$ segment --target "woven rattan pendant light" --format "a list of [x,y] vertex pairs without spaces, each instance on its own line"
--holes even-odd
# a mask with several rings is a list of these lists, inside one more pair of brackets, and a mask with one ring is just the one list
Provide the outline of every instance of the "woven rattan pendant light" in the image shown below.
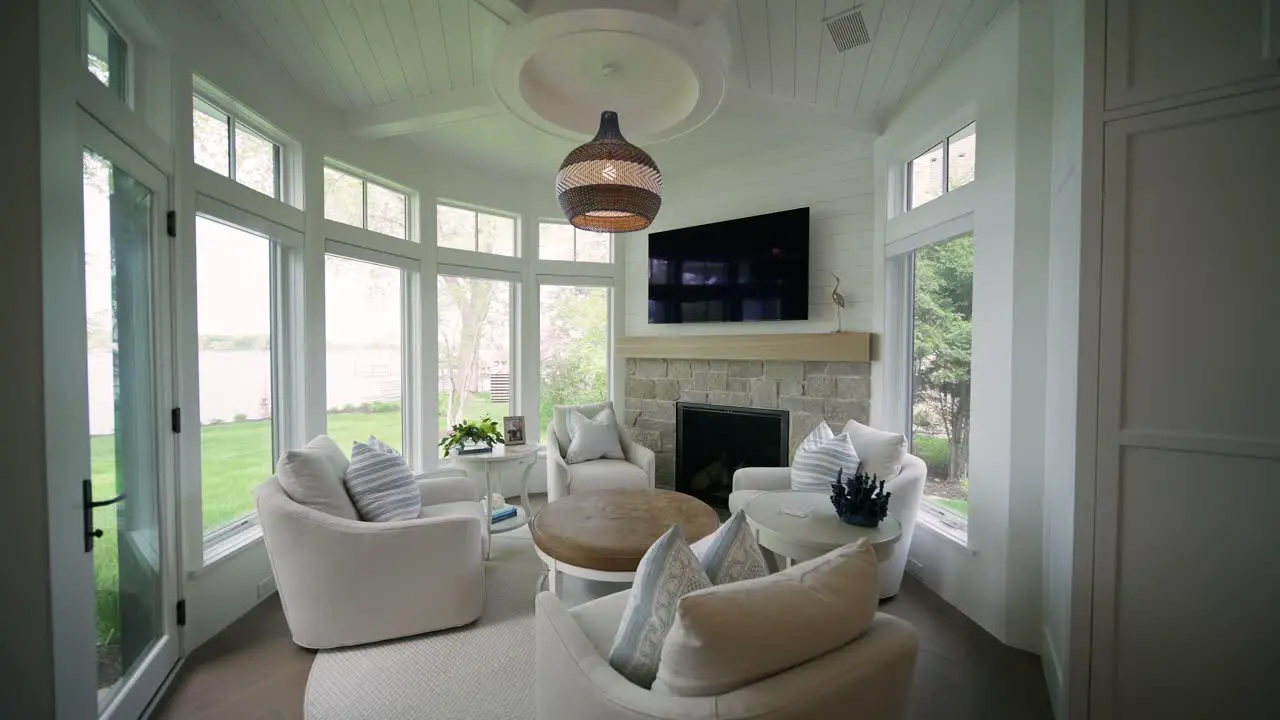
[[617,112],[605,111],[601,114],[599,130],[591,141],[571,151],[562,163],[556,179],[556,188],[559,204],[570,223],[578,228],[591,231],[613,233],[638,231],[647,228],[657,215],[661,204],[662,179],[659,169],[647,153],[626,141],[620,132]]

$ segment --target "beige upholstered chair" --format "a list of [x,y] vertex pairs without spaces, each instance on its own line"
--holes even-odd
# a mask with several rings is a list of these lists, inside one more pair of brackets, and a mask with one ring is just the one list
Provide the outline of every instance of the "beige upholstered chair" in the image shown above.
[[364,644],[468,624],[480,617],[484,603],[483,532],[484,513],[475,484],[463,476],[419,477],[423,505],[418,519],[386,522],[366,522],[339,517],[296,503],[285,493],[275,475],[256,489],[256,503],[267,549],[287,623],[296,645],[318,649]]
[[904,716],[918,647],[917,633],[909,623],[885,614],[876,614],[869,631],[849,643],[809,661],[746,686],[715,696],[681,697],[650,690],[631,683],[609,665],[607,657],[626,605],[628,590],[568,610],[552,592],[541,593],[536,600],[536,717],[540,720],[712,720],[807,720],[815,718],[856,718],[860,720],[887,720]]
[[652,451],[630,440],[619,425],[619,440],[626,460],[602,459],[568,465],[564,458],[569,444],[568,419],[570,411],[577,410],[588,417],[593,417],[604,409],[612,407],[611,401],[592,405],[574,406],[555,406],[552,424],[547,429],[547,483],[548,501],[552,502],[573,492],[588,490],[653,487],[655,482],[655,456]]

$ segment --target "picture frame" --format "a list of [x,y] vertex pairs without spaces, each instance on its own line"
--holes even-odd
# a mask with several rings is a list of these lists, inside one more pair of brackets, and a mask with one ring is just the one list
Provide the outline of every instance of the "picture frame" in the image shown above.
[[525,420],[524,416],[505,416],[503,419],[503,433],[504,443],[509,446],[516,445],[522,445],[527,442]]

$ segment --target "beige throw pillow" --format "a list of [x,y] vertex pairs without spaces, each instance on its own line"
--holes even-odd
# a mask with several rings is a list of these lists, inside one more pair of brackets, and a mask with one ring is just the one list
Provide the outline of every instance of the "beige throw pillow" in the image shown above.
[[344,453],[329,437],[321,434],[302,448],[286,451],[277,462],[276,477],[283,491],[295,502],[330,515],[351,520],[359,519],[354,506],[344,487],[344,480],[349,463]]
[[787,670],[850,643],[869,629],[878,607],[877,561],[871,545],[864,539],[768,577],[716,586],[687,594],[678,601],[674,622],[663,644],[653,690],[671,695],[700,697],[724,694]]

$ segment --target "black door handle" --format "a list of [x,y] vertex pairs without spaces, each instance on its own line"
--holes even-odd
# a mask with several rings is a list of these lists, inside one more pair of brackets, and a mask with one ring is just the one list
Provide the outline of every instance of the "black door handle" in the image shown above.
[[90,479],[84,479],[82,485],[83,515],[85,551],[92,552],[94,545],[94,540],[103,536],[103,531],[93,527],[93,508],[108,506],[122,501],[127,498],[127,493],[122,493],[110,499],[101,501],[94,501],[92,497],[92,484]]

